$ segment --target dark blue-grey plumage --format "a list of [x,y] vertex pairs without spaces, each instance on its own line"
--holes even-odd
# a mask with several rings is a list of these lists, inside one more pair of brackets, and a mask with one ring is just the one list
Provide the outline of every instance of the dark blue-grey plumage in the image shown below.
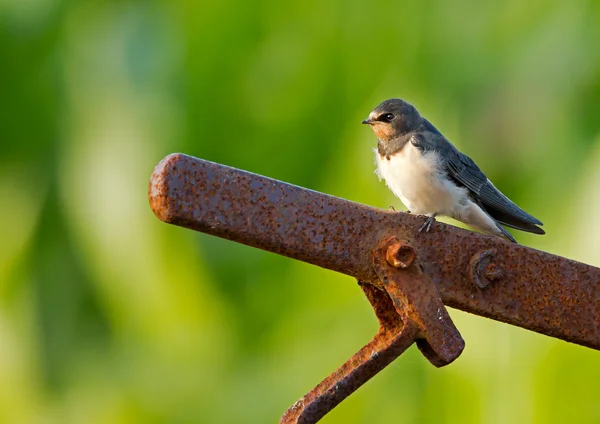
[[470,190],[473,199],[479,203],[489,215],[502,224],[517,229],[538,234],[545,234],[544,230],[538,227],[542,222],[526,212],[509,199],[496,188],[470,157],[457,150],[430,122],[423,118],[423,123],[410,140],[415,146],[424,151],[433,150],[439,153],[448,176],[458,184]]

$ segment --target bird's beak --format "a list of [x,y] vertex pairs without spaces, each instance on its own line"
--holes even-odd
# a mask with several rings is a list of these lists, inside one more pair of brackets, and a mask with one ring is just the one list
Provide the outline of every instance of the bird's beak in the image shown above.
[[364,120],[363,119],[362,124],[364,124],[371,125],[373,122],[374,121],[370,118],[368,118]]

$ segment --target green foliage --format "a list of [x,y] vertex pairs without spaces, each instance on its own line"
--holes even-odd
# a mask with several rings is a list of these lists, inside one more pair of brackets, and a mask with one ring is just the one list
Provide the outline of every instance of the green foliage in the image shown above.
[[[371,132],[359,123],[377,103],[392,96],[408,99],[461,149],[473,157],[504,192],[546,224],[547,236],[516,235],[522,243],[599,265],[600,149],[600,3],[591,1],[425,2],[363,2],[334,0],[295,2],[225,0],[220,2],[8,0],[0,3],[0,341],[0,423],[254,423],[275,422],[285,409],[371,338],[376,329],[374,317],[356,284],[349,278],[270,254],[159,223],[148,207],[145,190],[154,165],[168,153],[180,151],[383,208],[399,204],[373,174]],[[596,352],[451,310],[468,346],[460,359],[446,369],[434,369],[413,348],[323,420],[327,423],[528,423],[599,422],[600,358]]]

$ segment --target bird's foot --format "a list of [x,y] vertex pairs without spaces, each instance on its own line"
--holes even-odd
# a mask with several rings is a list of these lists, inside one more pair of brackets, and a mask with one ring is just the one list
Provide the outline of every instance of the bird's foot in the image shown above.
[[422,231],[429,232],[433,227],[435,222],[435,218],[437,214],[432,214],[434,215],[428,216],[428,217],[424,224],[419,228],[418,233],[424,232]]
[[390,211],[396,212],[396,210],[393,205],[390,205],[388,209]]

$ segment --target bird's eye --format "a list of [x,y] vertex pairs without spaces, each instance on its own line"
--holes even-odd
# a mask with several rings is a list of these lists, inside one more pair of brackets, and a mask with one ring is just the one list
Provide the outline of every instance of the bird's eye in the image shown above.
[[379,118],[379,120],[390,123],[394,118],[394,114],[390,113],[388,113],[381,115]]

